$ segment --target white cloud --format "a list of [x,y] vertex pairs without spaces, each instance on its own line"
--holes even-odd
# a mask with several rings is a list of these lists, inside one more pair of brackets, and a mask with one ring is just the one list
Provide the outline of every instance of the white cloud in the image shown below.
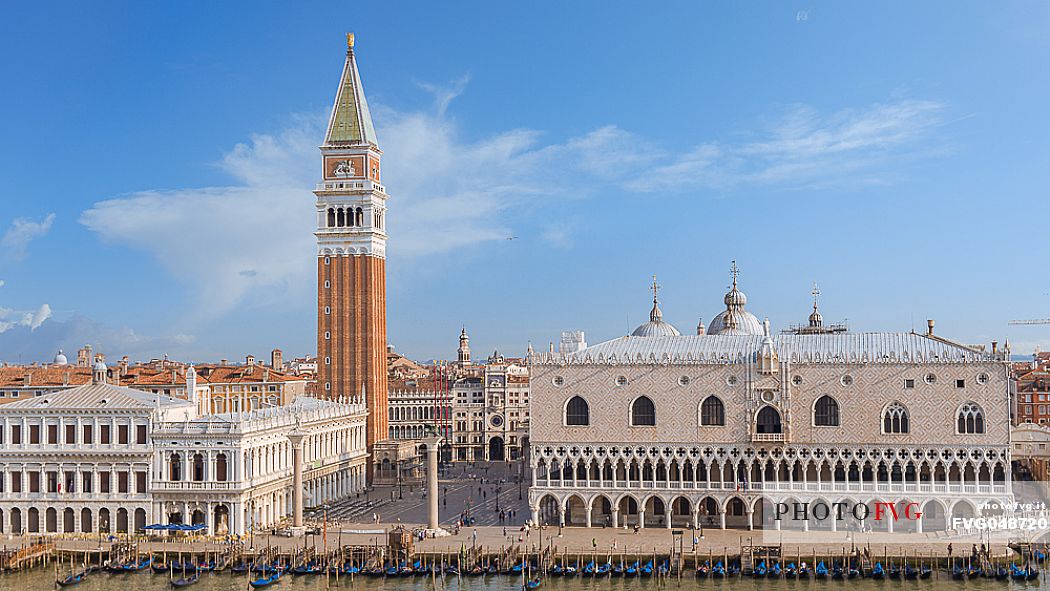
[[[544,200],[587,197],[597,191],[613,189],[668,193],[746,185],[792,186],[848,181],[853,177],[871,183],[896,155],[909,152],[915,140],[939,122],[940,104],[905,100],[827,115],[799,106],[746,142],[706,142],[674,155],[651,140],[611,125],[559,142],[546,141],[542,130],[512,129],[475,140],[464,139],[456,122],[444,115],[449,103],[465,88],[466,78],[447,89],[427,86],[436,98],[431,112],[400,112],[378,106],[374,108],[384,152],[384,179],[391,197],[389,221],[390,257],[404,259],[431,256],[517,234],[510,226],[526,227]],[[322,137],[325,116],[297,117],[288,128],[276,134],[258,134],[235,146],[217,165],[237,182],[229,186],[142,192],[101,201],[81,215],[80,222],[107,240],[148,252],[196,295],[192,314],[197,321],[218,317],[245,303],[301,304],[311,299],[313,288],[314,219],[311,190],[319,167],[318,138]],[[539,238],[553,247],[571,247],[570,227],[546,227]]]
[[33,331],[40,327],[45,321],[52,317],[52,311],[49,305],[45,303],[40,306],[35,310],[31,311],[22,311],[5,308],[0,308],[0,334],[17,327],[23,327]]
[[643,180],[629,183],[631,188],[641,191],[681,190],[706,187],[718,189],[743,185],[776,186],[787,188],[822,185],[854,185],[884,182],[893,162],[923,152],[919,141],[942,122],[943,104],[934,101],[901,100],[892,103],[871,105],[861,109],[848,109],[824,115],[807,106],[792,107],[775,123],[757,132],[755,139],[736,143],[713,142],[702,144],[666,164],[655,166]]
[[50,213],[38,222],[28,218],[18,218],[14,220],[0,240],[0,247],[7,258],[17,261],[22,260],[27,256],[28,245],[31,241],[44,235],[49,231],[55,218],[55,213]]

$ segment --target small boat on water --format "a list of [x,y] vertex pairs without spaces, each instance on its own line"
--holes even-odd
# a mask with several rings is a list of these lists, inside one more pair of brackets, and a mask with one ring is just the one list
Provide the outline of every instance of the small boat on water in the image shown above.
[[144,558],[118,565],[118,572],[136,572],[150,568],[152,561],[152,557],[146,557]]
[[808,566],[805,562],[802,562],[797,570],[797,576],[800,578],[808,578],[810,575],[810,570]]
[[752,576],[756,578],[761,578],[767,576],[767,567],[765,561],[761,561],[759,564],[752,569]]
[[170,568],[168,564],[161,562],[154,562],[151,564],[151,568],[154,573],[165,573],[169,572]]
[[772,578],[777,578],[781,575],[782,571],[781,566],[779,562],[775,562],[772,567],[767,574]]
[[794,562],[790,562],[788,566],[783,569],[783,576],[786,578],[796,578],[798,574],[798,570]]
[[650,560],[640,569],[639,574],[643,577],[651,577],[654,571],[653,564],[652,560]]
[[271,574],[263,576],[257,579],[249,581],[250,586],[256,589],[268,587],[278,582],[282,575],[282,571],[276,571]]
[[195,572],[191,575],[184,575],[179,578],[170,580],[170,583],[173,588],[179,588],[188,587],[198,582],[200,578],[199,572]]
[[638,576],[639,572],[639,562],[635,561],[632,565],[628,566],[624,574],[629,577],[634,577]]
[[705,562],[697,566],[696,571],[696,576],[699,578],[707,578],[710,573],[710,566],[709,562],[705,561]]
[[853,579],[861,576],[861,570],[854,565],[850,565],[847,571],[846,575],[848,579]]
[[69,575],[55,581],[57,586],[63,587],[67,587],[76,585],[84,581],[88,576],[86,571],[81,571],[81,572]]
[[815,569],[815,577],[819,579],[827,579],[829,572],[824,562],[820,561],[817,565]]
[[876,562],[870,574],[871,578],[878,580],[883,579],[885,575],[885,571],[881,563],[882,562]]
[[294,575],[307,575],[324,574],[324,567],[313,561],[299,565],[289,570]]
[[961,580],[965,578],[965,569],[959,566],[954,566],[952,570],[952,578],[957,580]]
[[536,589],[540,587],[543,581],[539,578],[534,578],[536,579],[527,580],[525,584],[525,589]]

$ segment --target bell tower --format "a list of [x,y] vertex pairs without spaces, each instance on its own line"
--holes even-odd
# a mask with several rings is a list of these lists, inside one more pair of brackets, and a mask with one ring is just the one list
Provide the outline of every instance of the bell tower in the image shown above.
[[317,223],[317,308],[318,395],[323,398],[352,400],[366,403],[369,411],[367,422],[367,443],[370,454],[374,443],[387,439],[388,424],[386,354],[385,255],[387,237],[385,220],[387,195],[380,179],[381,152],[365,97],[354,51],[354,35],[347,34],[346,58],[321,151],[322,161],[322,181],[315,187]]

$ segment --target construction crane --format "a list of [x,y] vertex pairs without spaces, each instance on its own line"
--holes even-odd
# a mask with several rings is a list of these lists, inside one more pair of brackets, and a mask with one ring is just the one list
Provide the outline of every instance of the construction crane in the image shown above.
[[1050,324],[1050,319],[1029,319],[1027,320],[1012,320],[1007,323],[1010,325],[1045,325]]

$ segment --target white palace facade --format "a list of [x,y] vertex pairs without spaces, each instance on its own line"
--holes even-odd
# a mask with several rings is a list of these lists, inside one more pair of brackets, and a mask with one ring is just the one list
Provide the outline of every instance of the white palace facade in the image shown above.
[[107,384],[107,367],[100,362],[93,369],[92,383],[0,405],[0,533],[82,534],[135,532],[151,524],[199,524],[211,535],[240,534],[273,528],[292,519],[296,460],[300,460],[304,506],[311,507],[358,493],[366,487],[366,404],[301,397],[289,403],[237,413],[201,414],[199,398],[188,400]]
[[543,353],[531,355],[531,506],[534,521],[579,526],[702,527],[760,529],[842,529],[857,525],[830,519],[774,520],[776,503],[868,505],[883,503],[921,508],[921,519],[866,522],[880,531],[935,531],[951,527],[951,516],[973,516],[992,504],[1011,500],[1009,444],[1009,386],[1005,352],[958,344],[934,334],[932,320],[924,333],[849,333],[839,328],[825,331],[815,303],[808,327],[777,335],[745,309],[746,296],[737,288],[735,268],[732,288],[725,296],[726,309],[694,334],[684,335],[664,320],[655,298],[650,320],[629,335],[569,353]]

